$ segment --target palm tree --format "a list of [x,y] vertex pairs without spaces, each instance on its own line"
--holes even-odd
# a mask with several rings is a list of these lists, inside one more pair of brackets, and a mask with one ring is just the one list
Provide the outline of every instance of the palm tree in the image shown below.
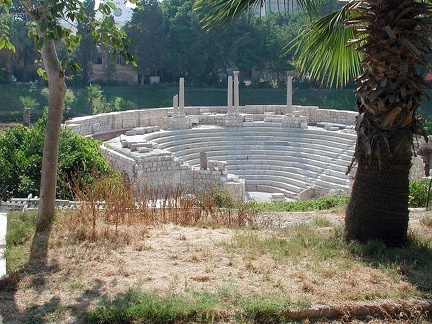
[[[362,242],[373,239],[380,240],[392,245],[401,245],[407,238],[408,218],[409,172],[411,164],[413,138],[418,134],[423,134],[421,123],[415,112],[426,95],[427,86],[415,68],[427,64],[426,58],[431,50],[428,37],[432,24],[431,7],[428,3],[411,0],[379,0],[372,2],[357,0],[347,2],[341,9],[323,18],[313,21],[301,34],[295,42],[298,58],[296,62],[302,72],[306,72],[316,79],[326,80],[330,84],[342,85],[355,73],[358,87],[356,91],[358,114],[356,123],[357,141],[353,162],[358,164],[351,195],[345,218],[345,236],[347,240],[358,240]],[[197,6],[198,10],[205,10],[206,16],[203,20],[206,27],[229,21],[251,6],[263,4],[264,0],[198,0]],[[300,5],[310,11],[317,3],[307,0],[297,0]],[[346,47],[347,42],[355,46]]]
[[94,112],[94,108],[95,102],[101,98],[102,96],[103,91],[100,86],[101,85],[95,84],[96,85],[89,84],[85,92],[85,96],[87,101],[87,113],[91,116]]

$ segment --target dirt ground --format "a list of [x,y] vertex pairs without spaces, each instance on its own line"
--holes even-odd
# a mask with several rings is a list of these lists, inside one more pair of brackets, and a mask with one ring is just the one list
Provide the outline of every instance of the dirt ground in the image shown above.
[[[363,307],[373,305],[400,304],[411,302],[400,298],[411,293],[414,286],[407,280],[403,280],[386,275],[379,269],[358,263],[344,269],[344,261],[338,264],[309,264],[306,256],[293,263],[279,263],[267,254],[253,256],[229,251],[221,243],[231,243],[235,235],[253,232],[261,236],[278,235],[271,227],[258,230],[248,229],[238,229],[183,227],[171,224],[149,228],[141,233],[143,237],[126,245],[119,245],[85,242],[78,245],[62,245],[50,247],[46,266],[28,268],[18,282],[15,290],[9,291],[3,287],[0,291],[0,318],[5,323],[22,323],[30,317],[31,322],[79,323],[82,311],[96,305],[101,298],[111,298],[131,288],[139,288],[144,291],[173,292],[180,293],[186,291],[207,291],[222,294],[239,294],[243,296],[258,294],[284,294],[294,306],[306,301],[312,305],[308,308],[315,309],[322,307]],[[315,217],[326,218],[337,224],[343,224],[343,213],[329,211],[308,213],[269,213],[263,215],[264,222],[279,226],[288,226],[311,221]],[[419,227],[419,219],[430,212],[411,211],[410,227]],[[400,322],[408,322],[401,317]],[[377,323],[381,321],[367,321]]]

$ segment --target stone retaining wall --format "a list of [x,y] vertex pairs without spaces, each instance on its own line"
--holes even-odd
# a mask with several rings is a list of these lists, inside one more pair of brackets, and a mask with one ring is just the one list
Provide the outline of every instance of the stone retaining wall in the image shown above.
[[245,184],[244,180],[239,179],[223,170],[218,169],[204,170],[191,166],[175,156],[174,154],[166,150],[154,149],[144,152],[134,151],[130,151],[126,148],[120,148],[115,145],[116,139],[109,141],[107,145],[102,145],[100,148],[101,153],[106,157],[111,167],[127,175],[130,180],[135,184],[139,186],[149,185],[160,186],[173,186],[182,185],[189,193],[198,190],[210,190],[221,188],[228,190],[234,200],[239,201],[243,201],[245,196]]

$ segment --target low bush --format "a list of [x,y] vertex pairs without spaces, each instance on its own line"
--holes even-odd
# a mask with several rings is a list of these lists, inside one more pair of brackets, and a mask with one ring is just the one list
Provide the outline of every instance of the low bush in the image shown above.
[[428,197],[428,193],[431,181],[430,179],[424,178],[425,179],[415,180],[410,180],[409,185],[409,207],[413,208],[426,207],[428,204],[428,198],[430,202],[430,197]]
[[[4,131],[0,137],[0,174],[2,175],[0,183],[0,200],[6,200],[12,197],[26,197],[30,194],[37,196],[39,195],[42,161],[42,155],[46,120],[46,116],[43,117],[33,127],[29,128],[19,124],[9,129]],[[57,197],[61,199],[71,199],[72,197],[69,187],[69,182],[79,174],[89,174],[91,170],[103,173],[109,172],[108,164],[106,160],[101,154],[98,149],[100,142],[88,137],[81,136],[74,133],[70,129],[62,128],[60,135],[60,145],[59,149],[58,174],[59,179],[57,193]],[[86,180],[92,181],[87,175]]]
[[342,195],[338,194],[336,195],[332,195],[326,196],[316,199],[300,201],[293,201],[271,202],[267,202],[257,203],[257,211],[264,211],[287,212],[298,212],[330,209],[339,207],[344,206],[348,203],[349,195]]

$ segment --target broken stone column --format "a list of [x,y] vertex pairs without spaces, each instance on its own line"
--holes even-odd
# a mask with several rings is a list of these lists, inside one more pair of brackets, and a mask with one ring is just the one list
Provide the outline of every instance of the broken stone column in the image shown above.
[[207,170],[207,164],[208,162],[207,157],[207,153],[205,152],[200,152],[200,169],[203,170]]
[[184,117],[185,116],[184,101],[184,78],[180,78],[179,83],[179,115],[180,117]]
[[287,75],[287,100],[286,115],[292,115],[292,84],[293,76]]
[[233,71],[234,79],[234,114],[238,115],[240,113],[239,102],[239,81],[238,74],[239,76],[239,71]]
[[174,117],[178,117],[179,113],[179,106],[178,108],[179,103],[178,94],[174,96],[173,97],[173,115]]

